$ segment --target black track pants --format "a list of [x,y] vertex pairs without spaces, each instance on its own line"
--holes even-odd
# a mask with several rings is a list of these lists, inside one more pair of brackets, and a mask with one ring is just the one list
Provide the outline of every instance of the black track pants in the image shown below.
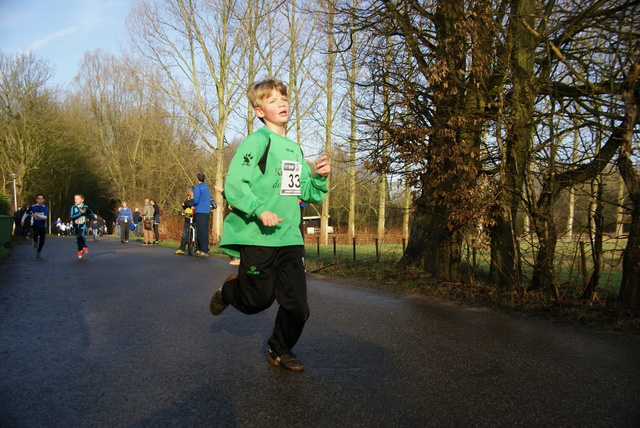
[[273,333],[268,342],[271,349],[279,355],[290,353],[302,333],[305,323],[309,316],[306,281],[303,258],[303,246],[271,247],[247,246],[241,248],[240,263],[237,279],[226,283],[222,291],[223,300],[245,314],[256,314],[270,307],[275,300],[279,305]]

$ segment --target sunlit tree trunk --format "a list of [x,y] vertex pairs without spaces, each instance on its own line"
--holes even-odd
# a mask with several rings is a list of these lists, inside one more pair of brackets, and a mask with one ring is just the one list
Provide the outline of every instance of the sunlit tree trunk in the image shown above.
[[[576,193],[575,186],[570,186],[568,190],[569,194],[568,203],[567,228],[566,229],[566,240],[570,242],[573,241],[573,233],[575,214],[575,205]],[[574,127],[576,128],[574,132],[574,140],[572,157],[574,164],[577,160],[577,153],[579,145],[579,132],[577,126],[577,121],[574,120]]]
[[620,176],[618,183],[617,203],[618,205],[616,209],[616,238],[621,238],[624,234],[625,211],[624,207],[626,196],[627,195],[626,190],[625,183],[622,177]]
[[348,194],[349,194],[347,231],[349,243],[355,238],[356,230],[355,226],[356,222],[355,216],[356,214],[356,192],[357,152],[357,117],[356,86],[358,69],[357,62],[357,34],[354,34],[350,52],[350,59],[348,67],[349,117],[349,128],[350,132],[349,137],[348,178]]
[[[332,137],[335,114],[333,105],[334,97],[333,87],[336,55],[335,50],[336,45],[335,40],[334,28],[335,10],[333,2],[326,2],[328,20],[326,29],[328,39],[327,44],[328,54],[327,52],[326,67],[325,86],[326,106],[325,119],[324,154],[330,162],[332,158]],[[323,201],[321,218],[320,233],[324,245],[328,245],[328,225],[331,200],[331,193],[330,189],[331,183],[330,175],[327,179],[327,184],[329,191]]]
[[[411,188],[409,184],[408,180],[405,180],[404,189],[403,201],[402,205],[403,209],[402,236],[405,241],[409,238],[410,227],[411,213],[411,204],[412,200],[411,193]],[[409,173],[410,165],[406,163],[405,168],[405,177],[409,177]]]

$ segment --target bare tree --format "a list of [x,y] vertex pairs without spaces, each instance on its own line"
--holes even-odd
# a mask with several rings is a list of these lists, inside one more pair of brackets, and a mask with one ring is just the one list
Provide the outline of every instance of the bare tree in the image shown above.
[[46,61],[37,58],[31,53],[20,53],[10,57],[0,52],[0,137],[3,141],[0,145],[0,167],[5,177],[10,173],[17,174],[16,184],[17,198],[20,202],[23,189],[29,190],[25,177],[39,167],[46,154],[44,150],[47,140],[52,138],[52,132],[55,132],[54,125],[56,121],[54,106],[54,95],[46,85],[52,74],[52,70]]
[[[195,130],[201,143],[210,149],[212,156],[212,178],[208,182],[221,185],[223,181],[224,163],[225,131],[232,113],[242,98],[247,84],[244,73],[246,52],[250,45],[240,21],[245,16],[238,16],[237,2],[233,0],[206,1],[202,0],[179,0],[175,2],[164,2],[148,0],[136,0],[128,19],[128,26],[134,51],[150,61],[161,71],[161,75],[148,75],[143,68],[139,70],[151,87],[165,94],[176,108],[167,112],[171,117]],[[217,242],[220,236],[223,216],[222,210],[215,210],[213,217],[213,241]],[[218,205],[222,206],[221,195],[215,194]]]

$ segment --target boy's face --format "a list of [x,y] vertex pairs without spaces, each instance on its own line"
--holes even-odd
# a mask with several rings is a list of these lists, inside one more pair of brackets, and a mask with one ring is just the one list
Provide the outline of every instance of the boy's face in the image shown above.
[[43,204],[45,199],[42,195],[38,195],[36,198],[36,203],[37,205],[41,205]]
[[262,100],[262,106],[254,109],[255,115],[264,120],[264,121],[267,126],[270,124],[280,127],[284,127],[289,119],[289,103],[287,97],[279,92],[278,90],[274,89],[271,94]]
[[82,204],[83,200],[82,196],[76,195],[74,197],[75,204],[78,205]]

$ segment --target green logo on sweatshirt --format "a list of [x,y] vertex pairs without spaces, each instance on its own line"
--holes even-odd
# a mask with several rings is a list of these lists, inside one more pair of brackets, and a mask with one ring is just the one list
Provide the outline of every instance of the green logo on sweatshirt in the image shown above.
[[251,266],[249,271],[247,271],[247,274],[254,275],[259,275],[260,273],[256,266]]

